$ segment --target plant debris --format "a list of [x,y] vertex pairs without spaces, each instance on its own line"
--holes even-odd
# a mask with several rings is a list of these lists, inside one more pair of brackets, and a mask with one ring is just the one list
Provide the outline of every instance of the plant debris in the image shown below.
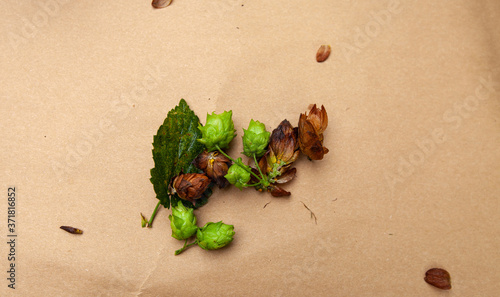
[[311,218],[314,218],[315,222],[316,226],[317,224],[317,218],[316,216],[309,208],[304,202],[300,201],[304,206],[310,213]]
[[148,225],[148,221],[142,213],[140,213],[141,217],[141,224],[142,228],[147,227]]
[[83,231],[80,229],[69,226],[61,226],[60,228],[70,233],[75,234],[83,234]]

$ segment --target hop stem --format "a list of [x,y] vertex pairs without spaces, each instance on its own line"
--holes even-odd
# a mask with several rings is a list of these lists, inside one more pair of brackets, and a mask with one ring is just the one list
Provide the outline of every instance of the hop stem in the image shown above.
[[253,154],[253,158],[254,158],[255,165],[257,168],[262,178],[262,180],[266,180],[265,179],[264,175],[261,170],[255,154]]
[[189,244],[187,244],[188,239],[186,239],[184,245],[181,249],[175,251],[175,255],[179,255],[181,253],[189,247],[193,245],[198,243],[196,239],[193,243]]
[[257,175],[247,166],[246,166],[242,163],[235,160],[225,153],[222,150],[217,144],[216,147],[220,153],[221,153],[233,162],[251,174],[259,180],[260,184],[265,184],[266,182],[265,180]]
[[[147,220],[147,225],[145,225],[149,228],[151,228],[152,227],[152,223],[155,217],[160,205],[161,205],[161,202],[158,202],[154,210],[152,215],[149,220],[148,222]],[[144,224],[144,218],[142,223],[143,227],[145,227]]]

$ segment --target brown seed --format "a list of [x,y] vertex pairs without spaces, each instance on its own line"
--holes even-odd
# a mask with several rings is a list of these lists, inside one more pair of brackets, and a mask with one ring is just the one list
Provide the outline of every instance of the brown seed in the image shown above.
[[316,57],[317,62],[323,62],[328,59],[329,56],[331,52],[331,46],[329,45],[321,45],[317,52]]
[[172,1],[173,0],[153,0],[152,2],[152,6],[157,9],[164,8],[170,5]]
[[440,289],[447,290],[451,289],[451,280],[450,275],[446,270],[439,268],[432,268],[426,272],[426,275],[424,279],[427,283],[431,285]]
[[82,234],[83,232],[83,231],[77,228],[72,227],[68,226],[61,226],[60,228],[70,233],[75,234]]

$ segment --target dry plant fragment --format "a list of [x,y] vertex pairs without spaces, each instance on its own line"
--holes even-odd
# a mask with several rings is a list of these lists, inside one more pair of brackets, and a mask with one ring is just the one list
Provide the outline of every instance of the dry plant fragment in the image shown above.
[[328,125],[328,117],[324,106],[321,106],[321,109],[317,108],[315,103],[311,108],[309,114],[305,113],[300,115],[298,127],[298,141],[301,151],[312,160],[320,160],[324,158],[322,157],[330,151],[327,148],[323,146],[323,133]]
[[314,218],[316,226],[317,224],[317,218],[313,211],[312,210],[311,211],[307,205],[306,207],[306,204],[304,202],[300,201],[309,212],[310,212],[311,218]]
[[291,193],[285,190],[278,186],[271,184],[268,188],[268,192],[270,192],[273,197],[279,197],[290,196],[291,194]]
[[165,8],[171,4],[172,0],[153,0],[152,2],[152,6],[157,9]]
[[70,233],[75,234],[82,234],[83,232],[83,231],[77,228],[72,227],[68,226],[61,226],[60,228]]
[[428,270],[424,279],[427,283],[433,286],[443,290],[447,290],[451,289],[451,280],[450,275],[446,270],[439,268],[433,268],[429,270]]
[[327,60],[331,52],[331,46],[329,45],[321,45],[316,54],[316,59],[319,63],[323,62]]
[[144,228],[148,226],[148,221],[142,213],[140,213],[141,217],[141,224],[142,228]]

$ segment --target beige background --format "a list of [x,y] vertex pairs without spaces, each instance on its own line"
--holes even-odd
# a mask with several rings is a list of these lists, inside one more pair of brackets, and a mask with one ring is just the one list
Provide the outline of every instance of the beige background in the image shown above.
[[[148,1],[1,1],[0,10],[1,185],[0,236],[6,242],[7,186],[17,186],[17,290],[7,289],[6,272],[0,273],[0,295],[41,296],[497,296],[500,290],[500,67],[500,3],[496,1],[366,1],[348,0],[326,1],[211,1],[175,0],[167,9],[153,10]],[[242,130],[252,117],[273,129],[285,118],[295,124],[310,103],[324,104],[330,119],[324,143],[331,150],[320,163],[301,158],[297,163],[298,176],[287,188],[293,195],[280,200],[248,189],[243,191],[233,188],[215,192],[208,204],[196,212],[200,223],[222,220],[235,226],[235,241],[227,248],[209,253],[195,246],[178,257],[172,253],[183,244],[169,236],[168,210],[160,209],[152,229],[141,229],[139,212],[150,215],[157,203],[150,178],[152,138],[168,111],[184,97],[204,123],[207,112],[232,109],[238,134],[230,151],[233,156],[240,155]],[[452,274],[453,290],[442,293],[423,282],[424,271],[435,266],[446,268]],[[321,44],[332,44],[332,55],[324,64],[315,63],[315,53]],[[0,271],[7,271],[8,245],[0,245]],[[81,237],[60,230],[59,225],[71,225],[85,230]],[[316,213],[317,226],[301,202]]]

